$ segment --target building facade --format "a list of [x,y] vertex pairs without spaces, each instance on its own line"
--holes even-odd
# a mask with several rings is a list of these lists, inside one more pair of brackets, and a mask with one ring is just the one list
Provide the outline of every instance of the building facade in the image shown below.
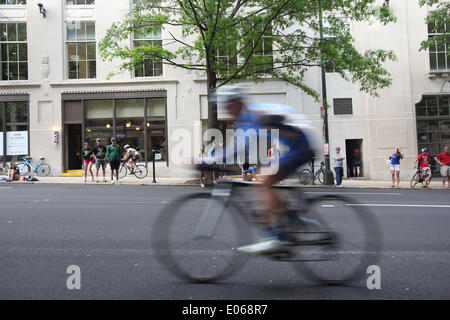
[[[42,2],[46,11],[44,16],[34,0],[0,0],[1,71],[0,88],[0,157],[6,161],[16,160],[28,154],[35,158],[43,157],[52,166],[52,175],[59,175],[67,170],[81,168],[79,154],[84,140],[93,145],[96,138],[108,139],[115,136],[121,146],[128,144],[146,149],[144,160],[148,160],[155,149],[162,151],[158,167],[161,176],[178,176],[183,173],[177,162],[174,147],[179,142],[178,129],[182,129],[192,135],[191,149],[196,152],[201,144],[207,118],[206,81],[195,73],[158,64],[147,64],[133,72],[119,72],[107,81],[108,74],[119,70],[120,61],[101,61],[97,45],[113,22],[119,21],[132,7],[134,0],[67,0]],[[436,153],[449,143],[450,127],[449,106],[450,84],[445,82],[449,78],[450,54],[438,47],[434,52],[419,51],[420,42],[437,31],[428,28],[424,21],[429,9],[419,7],[417,0],[391,1],[390,7],[398,18],[397,23],[386,26],[374,24],[356,23],[352,25],[357,46],[362,50],[381,48],[394,50],[399,60],[386,65],[394,80],[392,86],[379,92],[380,97],[374,98],[360,92],[358,85],[346,82],[330,66],[327,70],[327,94],[331,107],[329,113],[330,151],[339,145],[350,161],[345,165],[350,169],[353,149],[361,149],[363,177],[375,179],[389,179],[389,169],[385,162],[396,146],[400,147],[406,156],[402,163],[404,179],[411,176],[413,163],[419,148],[426,146]],[[269,79],[262,83],[250,86],[254,100],[288,104],[307,115],[321,130],[322,124],[320,105],[300,90],[281,81]],[[169,30],[164,29],[151,35],[134,35],[129,44],[138,45],[143,41],[165,43]],[[320,69],[311,69],[306,76],[307,84],[321,91]],[[219,113],[222,129],[227,126],[226,116]]]

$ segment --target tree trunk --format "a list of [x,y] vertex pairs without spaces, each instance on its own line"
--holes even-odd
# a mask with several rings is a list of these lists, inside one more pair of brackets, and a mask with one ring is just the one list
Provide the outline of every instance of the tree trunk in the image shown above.
[[208,128],[218,129],[218,120],[217,103],[216,99],[212,100],[211,97],[212,97],[212,93],[215,91],[217,83],[216,76],[214,72],[208,68],[207,75],[207,92],[208,98]]

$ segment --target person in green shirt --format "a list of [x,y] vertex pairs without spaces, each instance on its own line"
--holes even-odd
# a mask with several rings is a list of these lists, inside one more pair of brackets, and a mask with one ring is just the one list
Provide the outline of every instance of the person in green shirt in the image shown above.
[[[115,184],[113,183],[119,184],[119,170],[121,158],[120,150],[120,146],[117,143],[115,138],[112,138],[111,141],[112,144],[107,147],[106,153],[106,157],[110,164],[111,172],[111,184]],[[114,172],[116,175],[116,181],[114,181]]]

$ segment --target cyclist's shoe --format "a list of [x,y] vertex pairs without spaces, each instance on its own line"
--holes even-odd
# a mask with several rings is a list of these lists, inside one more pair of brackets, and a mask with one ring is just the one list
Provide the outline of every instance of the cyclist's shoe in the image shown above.
[[120,184],[120,181],[118,180],[116,180],[116,184]]
[[111,184],[115,184],[115,181],[113,180],[111,180]]
[[263,255],[264,254],[270,254],[282,252],[285,252],[290,244],[291,243],[283,240],[280,240],[278,236],[272,236],[270,237],[264,238],[253,244],[248,245],[239,247],[236,249],[239,251],[250,254],[255,254],[255,255],[259,254]]
[[102,179],[104,180],[102,181],[106,183],[108,181],[106,179]]
[[99,180],[97,178],[96,183],[99,183]]

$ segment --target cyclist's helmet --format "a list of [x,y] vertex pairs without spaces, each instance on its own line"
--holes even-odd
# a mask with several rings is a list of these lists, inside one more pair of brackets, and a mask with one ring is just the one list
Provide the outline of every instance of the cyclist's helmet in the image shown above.
[[131,147],[131,146],[127,144],[127,145],[124,146],[124,149],[127,149]]
[[423,147],[422,152],[427,152],[430,150],[428,148],[424,148]]
[[247,98],[247,96],[241,86],[233,85],[231,85],[227,86],[219,87],[213,95],[213,100],[215,100],[218,102],[227,103],[231,101],[239,99],[243,100]]

